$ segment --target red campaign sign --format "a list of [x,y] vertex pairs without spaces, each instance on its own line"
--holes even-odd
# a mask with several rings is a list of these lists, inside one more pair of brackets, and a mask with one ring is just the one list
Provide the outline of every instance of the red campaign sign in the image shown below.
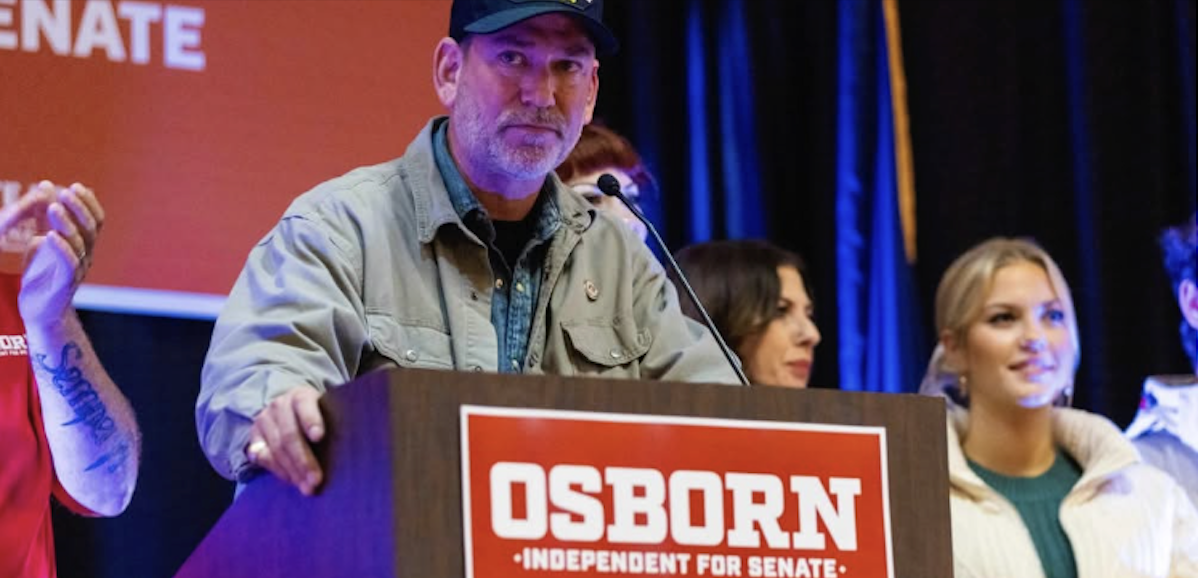
[[888,495],[885,432],[884,428],[738,420],[462,406],[463,517],[467,577],[543,578],[562,577],[659,576],[874,578],[893,577]]

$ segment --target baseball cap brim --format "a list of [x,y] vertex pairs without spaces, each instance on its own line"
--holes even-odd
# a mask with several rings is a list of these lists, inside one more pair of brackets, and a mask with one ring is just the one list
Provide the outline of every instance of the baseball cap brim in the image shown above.
[[579,10],[568,6],[558,6],[534,5],[517,7],[492,14],[467,25],[464,29],[465,32],[476,34],[490,34],[527,19],[547,13],[561,13],[576,16],[579,21],[586,29],[595,46],[596,54],[602,56],[611,55],[618,51],[619,44],[612,32],[600,22],[579,12]]

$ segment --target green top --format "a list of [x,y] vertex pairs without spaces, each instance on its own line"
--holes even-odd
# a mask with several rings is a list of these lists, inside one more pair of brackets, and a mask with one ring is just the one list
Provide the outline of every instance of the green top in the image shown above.
[[969,459],[968,465],[986,484],[1010,501],[1015,506],[1030,534],[1047,578],[1077,578],[1076,562],[1068,537],[1060,523],[1059,514],[1061,503],[1081,477],[1083,469],[1070,457],[1058,448],[1055,463],[1044,473],[1035,477],[1010,477],[989,470]]

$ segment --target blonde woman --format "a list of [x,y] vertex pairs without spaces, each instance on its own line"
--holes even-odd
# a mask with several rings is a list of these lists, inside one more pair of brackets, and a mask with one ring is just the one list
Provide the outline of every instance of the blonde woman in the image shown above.
[[937,292],[935,307],[939,343],[923,383],[923,392],[948,396],[949,463],[955,575],[959,578],[1077,578],[1198,577],[1198,513],[1174,480],[1141,462],[1137,452],[1112,423],[1100,416],[1066,407],[1071,399],[1079,353],[1076,315],[1067,285],[1052,257],[1031,241],[997,238],[976,246],[957,259],[944,274]]

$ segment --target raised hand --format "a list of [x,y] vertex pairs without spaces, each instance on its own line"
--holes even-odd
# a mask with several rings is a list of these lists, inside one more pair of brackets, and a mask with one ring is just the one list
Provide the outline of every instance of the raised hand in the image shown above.
[[32,194],[48,200],[45,212],[49,228],[45,233],[34,237],[26,254],[19,304],[22,317],[27,325],[58,323],[71,308],[73,297],[91,265],[95,243],[104,222],[104,211],[94,193],[83,185],[77,183],[68,188],[59,189],[48,181],[42,181]]

